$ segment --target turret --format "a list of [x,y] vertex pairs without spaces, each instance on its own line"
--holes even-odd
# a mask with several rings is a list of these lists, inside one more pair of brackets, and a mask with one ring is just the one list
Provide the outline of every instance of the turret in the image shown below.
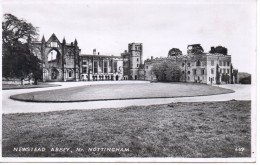
[[63,43],[65,46],[66,42],[65,37],[64,36],[62,44]]
[[74,44],[76,47],[78,43],[77,40],[77,39],[75,39]]
[[43,43],[45,43],[45,39],[44,34],[41,41]]

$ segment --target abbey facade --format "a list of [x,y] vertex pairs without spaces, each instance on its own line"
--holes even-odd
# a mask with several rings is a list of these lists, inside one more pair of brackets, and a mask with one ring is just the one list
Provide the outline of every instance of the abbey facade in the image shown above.
[[221,83],[237,83],[237,70],[233,69],[231,62],[231,57],[230,55],[215,53],[204,53],[200,45],[189,45],[188,48],[187,55],[182,55],[182,52],[176,48],[171,49],[169,52],[168,57],[162,58],[153,58],[143,61],[143,47],[142,43],[128,43],[128,50],[126,50],[119,56],[101,54],[94,49],[92,54],[81,54],[81,50],[78,46],[77,40],[68,44],[65,39],[65,37],[61,43],[53,33],[52,36],[46,41],[44,36],[41,41],[36,41],[32,42],[32,49],[35,55],[42,61],[43,77],[43,81],[93,81],[116,80],[147,80],[156,81],[156,77],[154,74],[152,69],[154,65],[166,61],[176,63],[181,69],[181,76],[180,81],[187,82],[192,82],[212,84]]
[[141,79],[138,74],[139,70],[143,64],[143,49],[141,43],[130,43],[128,46],[128,51],[126,50],[121,56],[107,55],[103,55],[98,52],[94,49],[92,54],[81,54],[81,50],[78,46],[77,40],[70,43],[66,43],[65,37],[61,43],[54,33],[52,36],[46,41],[44,36],[41,41],[35,41],[31,43],[34,54],[42,61],[43,77],[43,81],[82,81],[115,80],[136,80]]

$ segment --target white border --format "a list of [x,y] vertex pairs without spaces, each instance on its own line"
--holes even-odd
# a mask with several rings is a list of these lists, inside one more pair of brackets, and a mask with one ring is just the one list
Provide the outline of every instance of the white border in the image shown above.
[[[22,157],[16,158],[3,158],[0,152],[0,162],[119,162],[117,163],[124,162],[152,162],[156,163],[161,162],[182,162],[182,163],[186,162],[190,163],[191,162],[206,162],[210,163],[215,162],[213,163],[222,162],[231,162],[239,164],[235,162],[256,162],[256,156],[260,157],[256,149],[256,144],[259,149],[259,143],[256,142],[256,137],[258,142],[260,141],[259,136],[256,136],[257,131],[253,131],[259,128],[259,122],[255,119],[259,119],[259,113],[256,112],[258,106],[257,101],[257,94],[259,94],[259,84],[260,86],[259,80],[256,75],[260,72],[260,66],[256,65],[260,63],[260,58],[257,58],[260,54],[258,50],[256,55],[250,57],[253,62],[251,67],[252,69],[252,84],[251,88],[252,96],[252,100],[251,127],[252,131],[251,132],[251,151],[255,153],[251,155],[251,158],[131,158],[72,158],[65,158],[61,157],[55,158],[20,158]],[[198,1],[191,0],[187,0],[184,2],[180,0],[174,2],[175,3],[188,3],[186,4],[195,3],[200,3],[207,2],[211,3],[216,1],[211,0],[205,1],[207,0],[196,0]],[[260,27],[260,19],[259,12],[260,8],[259,1],[255,0],[257,3],[257,28]],[[30,0],[24,1],[26,0],[17,1],[15,0],[7,3],[18,3],[16,2],[23,3],[42,3],[42,2]],[[257,29],[257,47],[260,48],[260,44],[259,40],[260,38],[259,29]],[[223,3],[230,4],[232,0],[230,1],[221,0],[217,3]],[[118,3],[122,3],[122,1],[116,0],[105,1],[107,2]],[[54,3],[66,3],[71,2],[67,0],[63,1],[59,0]],[[147,0],[141,0],[136,3],[147,3]],[[154,3],[161,3],[161,1],[157,0],[150,0]],[[165,0],[164,3],[173,3],[171,0]],[[1,131],[0,137],[2,140],[2,123],[0,127]],[[247,0],[238,0],[236,2],[243,3]],[[75,2],[78,3],[85,2],[82,0],[80,0]],[[101,1],[99,0],[94,3],[101,3]],[[1,124],[2,122],[2,114],[0,117]],[[1,4],[6,3],[1,0]],[[2,14],[2,4],[0,10]],[[0,69],[0,73],[2,74],[2,69]],[[0,80],[2,81],[2,76],[0,76]],[[1,64],[3,59],[0,59]],[[0,47],[2,51],[2,44]],[[2,38],[2,32],[0,35]],[[2,94],[0,97],[2,100]],[[2,101],[0,104],[2,106]],[[0,111],[2,112],[2,107]],[[3,150],[0,148],[1,152]],[[2,87],[2,83],[0,86]]]

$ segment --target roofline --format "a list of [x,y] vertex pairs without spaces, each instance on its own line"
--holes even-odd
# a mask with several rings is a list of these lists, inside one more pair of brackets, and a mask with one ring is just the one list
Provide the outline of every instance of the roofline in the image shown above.
[[84,56],[95,57],[108,57],[119,58],[123,58],[120,56],[106,55],[100,55],[86,54],[80,54],[80,56]]

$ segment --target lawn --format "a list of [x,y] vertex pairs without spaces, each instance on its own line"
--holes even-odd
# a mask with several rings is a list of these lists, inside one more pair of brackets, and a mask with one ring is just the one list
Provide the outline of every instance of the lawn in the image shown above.
[[33,88],[37,88],[52,87],[58,86],[60,85],[50,84],[44,83],[40,83],[37,85],[33,85],[35,84],[30,85],[28,84],[24,85],[18,84],[2,84],[2,90],[17,89],[22,89]]
[[[39,113],[9,114],[4,114],[2,120],[3,125],[2,130],[3,139],[2,144],[3,157],[182,157],[186,158],[241,157],[250,157],[251,151],[251,122],[250,118],[251,112],[251,101],[228,101],[226,102],[209,102],[187,103],[174,103],[161,105],[141,106],[134,106],[123,108],[116,108],[89,110],[76,110]],[[90,151],[89,148],[127,148],[127,150],[111,152],[112,151]],[[45,147],[45,152],[35,151],[15,151],[19,147],[25,147],[36,148]],[[70,148],[67,150],[57,150],[56,147],[63,148]],[[50,151],[54,147],[56,151]]]
[[82,101],[105,100],[114,100],[129,99],[152,98],[163,98],[176,97],[197,96],[212,95],[217,94],[221,94],[233,92],[232,90],[208,85],[204,84],[186,83],[149,83],[145,84],[120,84],[98,85],[88,85],[84,86],[53,90],[35,92],[10,96],[13,99],[25,101],[53,102],[67,102]]

